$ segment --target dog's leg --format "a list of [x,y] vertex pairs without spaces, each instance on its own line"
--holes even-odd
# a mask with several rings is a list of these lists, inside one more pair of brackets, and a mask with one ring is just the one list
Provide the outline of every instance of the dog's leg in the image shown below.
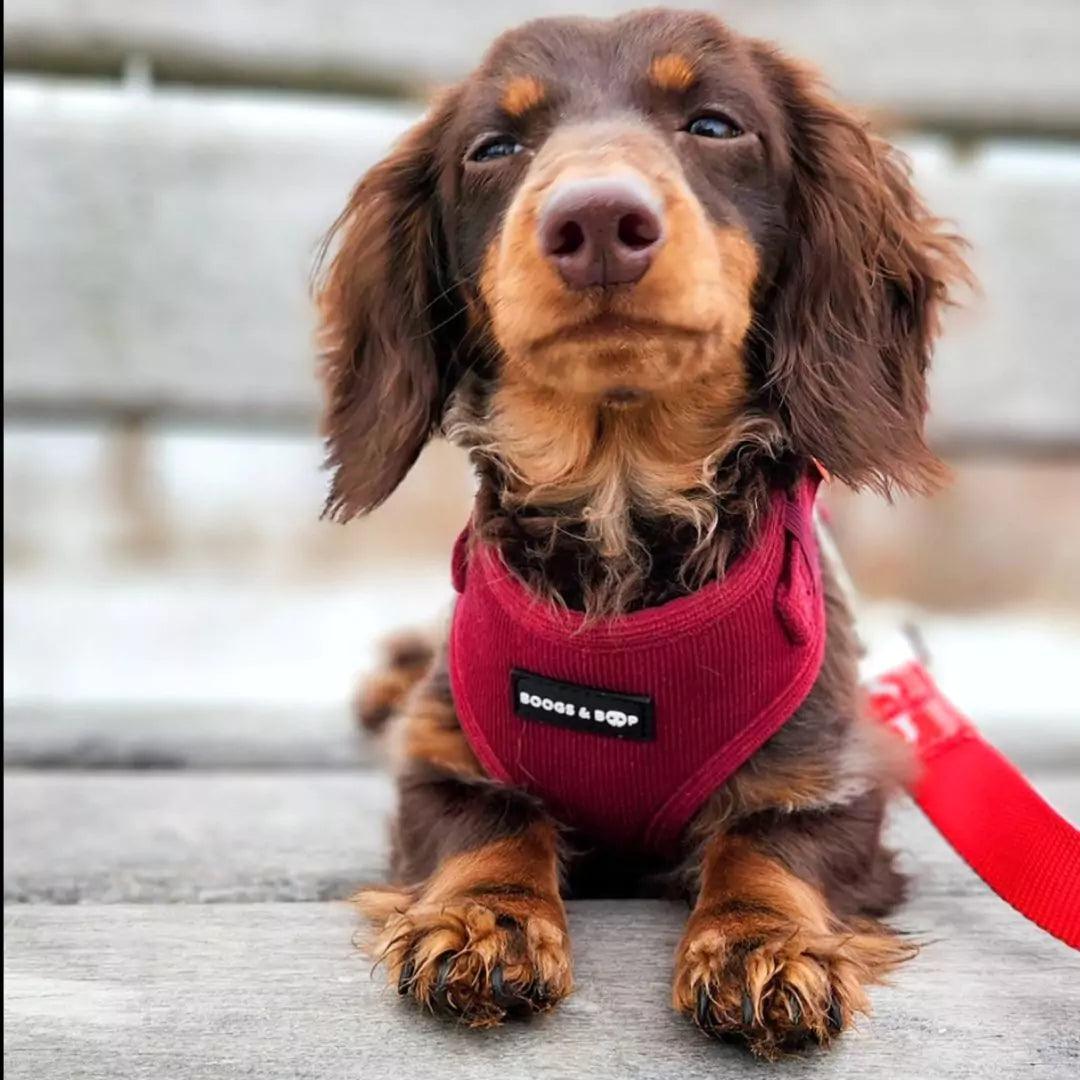
[[376,927],[370,946],[401,993],[436,1011],[459,1017],[474,1027],[493,1026],[509,1015],[549,1009],[570,991],[572,982],[565,909],[559,891],[560,858],[557,828],[537,802],[525,794],[484,779],[457,723],[443,664],[417,689],[400,721],[400,749],[404,762],[399,778],[400,805],[394,831],[393,875],[402,885],[362,890],[355,900]]
[[419,631],[409,631],[397,634],[382,643],[380,661],[377,669],[363,679],[355,699],[355,714],[359,727],[371,733],[379,733],[394,715],[401,710],[410,692],[420,681],[430,668],[435,655],[435,644],[431,636]]
[[[867,807],[854,805],[815,815],[781,815],[773,824],[759,822],[708,837],[701,847],[698,896],[676,956],[673,1004],[711,1035],[745,1041],[757,1055],[770,1059],[813,1042],[825,1044],[851,1024],[855,1014],[869,1012],[865,986],[880,981],[894,967],[916,951],[875,920],[859,915],[840,916],[828,897],[837,854],[822,837],[844,835],[844,815],[866,814]],[[858,864],[853,871],[867,875],[891,873],[892,854],[876,844],[872,850],[843,856]]]

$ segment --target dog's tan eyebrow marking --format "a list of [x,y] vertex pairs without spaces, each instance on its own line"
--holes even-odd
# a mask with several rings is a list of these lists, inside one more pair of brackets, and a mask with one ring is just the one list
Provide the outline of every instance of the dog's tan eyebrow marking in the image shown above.
[[543,102],[547,95],[547,89],[541,79],[531,75],[524,75],[513,78],[504,89],[501,101],[502,109],[513,118],[518,118]]
[[649,68],[649,79],[659,90],[679,92],[689,89],[697,79],[695,68],[691,60],[681,54],[672,52],[656,56],[652,61]]

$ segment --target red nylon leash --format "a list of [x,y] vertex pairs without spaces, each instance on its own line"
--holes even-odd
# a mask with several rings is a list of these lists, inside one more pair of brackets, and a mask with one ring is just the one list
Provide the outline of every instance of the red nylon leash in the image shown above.
[[915,747],[922,769],[912,788],[913,798],[941,833],[990,888],[1030,920],[1071,947],[1080,950],[1080,833],[1044,800],[1010,762],[983,739],[971,722],[949,703],[920,662],[912,660],[868,682],[867,689],[871,714]]
[[[907,628],[905,654],[917,656],[865,679],[869,712],[914,748],[921,769],[910,788],[913,799],[956,851],[995,893],[1031,921],[1072,948],[1080,951],[1080,831],[1056,812],[1004,756],[984,740],[972,722],[948,701],[926,669],[917,634]],[[858,595],[822,513],[817,518],[819,541],[852,608],[858,608]]]

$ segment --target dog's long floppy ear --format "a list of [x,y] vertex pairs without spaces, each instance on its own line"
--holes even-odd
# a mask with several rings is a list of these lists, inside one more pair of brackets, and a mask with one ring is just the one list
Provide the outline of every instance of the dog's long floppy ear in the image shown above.
[[376,507],[397,488],[437,426],[452,381],[453,354],[452,329],[445,311],[445,256],[438,198],[439,144],[454,107],[458,91],[448,91],[386,157],[362,178],[326,240],[334,253],[315,285],[321,324],[319,340],[325,399],[323,430],[332,482],[324,513],[342,522]]
[[927,372],[943,306],[948,303],[951,284],[970,280],[962,255],[964,244],[931,215],[913,188],[905,162],[885,142],[868,133],[863,123],[829,99],[812,73],[762,45],[755,51],[786,115],[792,166],[786,253],[762,309],[758,349],[774,404],[786,421],[795,449],[817,459],[833,474],[854,487],[869,486],[887,494],[894,487],[915,492],[931,489],[945,471],[924,441]]

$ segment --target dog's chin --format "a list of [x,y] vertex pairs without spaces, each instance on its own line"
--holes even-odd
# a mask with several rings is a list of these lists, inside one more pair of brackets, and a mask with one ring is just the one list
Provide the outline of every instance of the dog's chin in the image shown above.
[[536,386],[614,409],[634,409],[654,400],[690,392],[705,379],[741,368],[741,358],[733,355],[722,334],[714,328],[700,329],[638,318],[620,323],[605,319],[601,327],[590,324],[572,326],[531,344],[515,366]]
[[691,341],[717,335],[719,331],[720,314],[701,313],[699,317],[689,322],[637,307],[625,310],[609,305],[565,318],[553,320],[554,324],[550,329],[526,343],[527,351],[536,355],[577,348],[590,352],[601,351],[612,355],[649,354],[682,341]]

